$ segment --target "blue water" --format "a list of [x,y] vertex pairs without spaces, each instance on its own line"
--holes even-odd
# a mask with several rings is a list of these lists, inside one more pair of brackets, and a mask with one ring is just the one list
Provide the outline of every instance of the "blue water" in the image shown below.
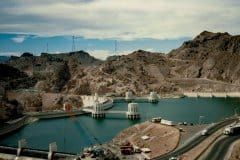
[[[80,116],[75,120],[69,117],[67,118],[62,118],[45,120],[41,120],[26,126],[14,133],[0,140],[0,145],[17,146],[17,140],[25,138],[28,143],[28,147],[38,149],[48,149],[48,144],[52,142],[57,142],[58,147],[58,151],[73,153],[77,153],[81,151],[83,147],[89,146],[110,141],[114,137],[122,130],[132,125],[145,121],[154,117],[160,117],[177,122],[183,122],[199,123],[199,117],[202,116],[201,123],[207,123],[216,122],[220,120],[233,115],[236,107],[240,108],[240,98],[182,98],[178,99],[161,99],[158,104],[154,104],[143,102],[139,102],[139,109],[141,116],[141,120],[134,120],[134,121],[126,119],[125,115],[107,115],[105,119],[94,119],[89,115],[84,115]],[[122,101],[114,103],[112,110],[127,110],[127,103]],[[240,112],[240,109],[235,110]]]

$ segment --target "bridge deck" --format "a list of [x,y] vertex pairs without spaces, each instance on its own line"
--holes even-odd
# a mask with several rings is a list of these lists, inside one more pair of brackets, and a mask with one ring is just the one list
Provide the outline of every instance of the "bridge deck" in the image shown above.
[[120,111],[116,110],[111,110],[113,111],[105,111],[106,115],[107,113],[112,114],[126,114],[127,111],[122,111],[118,110]]
[[[126,114],[127,111],[113,110],[106,110],[108,111],[103,111],[103,113],[108,114]],[[83,109],[84,112],[88,112],[92,113],[94,111],[91,109]]]

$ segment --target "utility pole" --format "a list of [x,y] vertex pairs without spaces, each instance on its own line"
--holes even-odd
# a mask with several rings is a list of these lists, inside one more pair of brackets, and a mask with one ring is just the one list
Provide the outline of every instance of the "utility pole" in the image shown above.
[[117,52],[117,40],[115,40],[115,48],[114,53],[116,56]]
[[46,45],[46,53],[48,53],[48,42]]

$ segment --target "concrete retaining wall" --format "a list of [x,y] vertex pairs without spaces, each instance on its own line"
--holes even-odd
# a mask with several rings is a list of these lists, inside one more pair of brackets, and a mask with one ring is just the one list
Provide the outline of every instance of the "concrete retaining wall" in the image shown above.
[[[2,127],[1,125],[0,130],[0,136],[4,135],[10,132],[14,131],[27,124],[28,122],[29,117],[35,117],[39,119],[46,119],[55,118],[66,117],[80,115],[85,114],[87,113],[81,110],[73,110],[70,114],[65,111],[61,111],[45,112],[31,112],[24,114],[27,116],[25,116],[22,118],[21,118],[15,122],[8,125]],[[110,109],[113,105],[113,101],[112,99],[102,98],[101,101],[103,105],[104,109],[105,110]]]
[[14,131],[20,128],[26,124],[27,120],[27,116],[25,116],[21,118],[17,121],[11,124],[4,126],[0,128],[0,136],[1,136]]
[[[95,96],[81,96],[83,103],[83,105],[84,107],[89,106],[93,106],[95,102]],[[100,103],[103,103],[109,100],[107,97],[100,97],[99,95],[98,100]]]
[[[58,110],[60,111],[44,112],[35,112],[27,113],[28,116],[36,117],[40,119],[44,119],[57,118],[65,117],[74,116],[85,114],[87,113],[81,110],[73,110],[72,109],[71,114],[70,114],[65,111],[64,111]],[[102,98],[100,102],[101,103],[103,104],[104,110],[106,110],[112,107],[113,105],[113,101],[112,99]],[[85,102],[91,100],[91,98],[87,98],[87,101],[85,98]],[[87,108],[88,107],[93,107],[91,106],[83,106]],[[84,103],[87,104],[91,104],[89,103]]]
[[[22,150],[20,156],[23,156],[36,158],[47,159],[48,157],[48,153],[50,153],[46,150],[41,150],[25,148],[22,148]],[[76,156],[77,155],[69,153],[53,152],[53,156],[52,159],[74,159]],[[10,154],[13,155],[17,155],[17,148],[14,147],[0,146],[0,153]]]
[[81,110],[76,110],[78,111],[73,111],[72,110],[71,115],[65,111],[61,111],[45,112],[35,112],[27,113],[27,115],[41,119],[48,119],[55,118],[66,117],[80,115],[84,114],[86,113]]
[[189,97],[217,97],[221,98],[230,97],[240,97],[240,92],[184,92],[184,94],[183,92],[184,96]]

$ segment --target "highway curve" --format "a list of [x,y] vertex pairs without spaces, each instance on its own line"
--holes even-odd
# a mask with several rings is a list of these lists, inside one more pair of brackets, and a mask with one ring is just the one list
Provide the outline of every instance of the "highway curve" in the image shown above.
[[[178,156],[183,154],[190,150],[199,144],[209,136],[200,136],[202,135],[199,136],[195,138],[190,142],[186,145],[185,145],[182,147],[174,151],[158,157],[154,158],[154,160],[169,160],[169,158],[174,157],[172,156],[178,157]],[[227,125],[231,124],[232,123],[238,119],[236,118],[232,119],[229,119],[222,122],[217,123],[215,126],[211,127],[208,131],[209,135],[213,134],[213,133]]]
[[238,139],[240,139],[240,135],[236,135],[238,136],[226,136],[218,141],[214,144],[211,150],[205,159],[208,160],[224,160],[226,153],[227,155],[228,149],[229,149],[231,144]]

